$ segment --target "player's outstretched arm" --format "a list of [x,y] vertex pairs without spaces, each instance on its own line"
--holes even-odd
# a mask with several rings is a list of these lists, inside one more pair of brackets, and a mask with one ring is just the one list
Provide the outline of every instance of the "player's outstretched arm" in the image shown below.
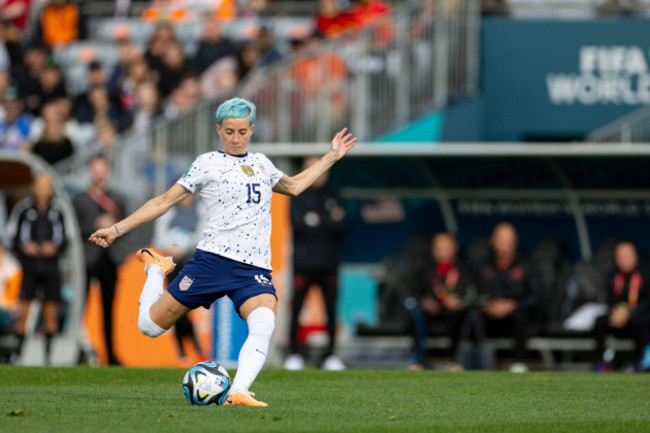
[[175,184],[167,192],[148,201],[130,215],[124,219],[111,226],[100,229],[95,232],[89,237],[89,241],[105,248],[111,245],[117,237],[127,233],[142,224],[153,220],[164,214],[172,207],[192,193],[179,184]]
[[322,157],[317,162],[300,173],[291,177],[284,175],[273,189],[275,192],[286,195],[294,196],[298,195],[308,188],[337,161],[344,157],[347,153],[355,144],[357,139],[347,132],[347,128],[344,128],[334,136],[331,142],[330,151]]

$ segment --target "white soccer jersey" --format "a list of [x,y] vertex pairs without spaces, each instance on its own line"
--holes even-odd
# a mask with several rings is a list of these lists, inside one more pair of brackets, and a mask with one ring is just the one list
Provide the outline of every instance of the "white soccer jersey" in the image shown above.
[[283,175],[266,156],[258,153],[247,153],[241,156],[228,155],[220,151],[200,154],[177,183],[192,192],[198,191],[207,210],[207,224],[197,248],[240,262],[271,270],[271,252],[270,248],[272,187],[280,180]]

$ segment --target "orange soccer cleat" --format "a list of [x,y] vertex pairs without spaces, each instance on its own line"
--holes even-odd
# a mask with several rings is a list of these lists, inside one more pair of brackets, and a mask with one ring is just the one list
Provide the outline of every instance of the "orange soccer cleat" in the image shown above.
[[255,394],[251,392],[247,391],[240,391],[233,394],[228,395],[223,405],[228,406],[239,406],[262,407],[266,407],[269,405],[267,403],[257,400],[253,398]]
[[155,265],[159,267],[162,272],[166,275],[172,272],[176,265],[172,260],[171,257],[164,257],[154,251],[154,250],[146,248],[142,248],[136,254],[138,259],[145,264],[145,271],[146,273],[149,267]]

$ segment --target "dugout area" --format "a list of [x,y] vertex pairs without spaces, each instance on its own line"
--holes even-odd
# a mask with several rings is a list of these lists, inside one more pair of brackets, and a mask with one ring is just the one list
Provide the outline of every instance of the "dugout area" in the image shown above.
[[[408,350],[409,343],[392,337],[404,335],[404,329],[380,323],[381,303],[378,293],[383,271],[382,260],[400,253],[414,236],[428,237],[442,229],[457,233],[462,247],[469,254],[482,254],[492,228],[500,221],[510,221],[518,228],[522,250],[546,267],[543,284],[546,295],[557,303],[567,288],[551,262],[559,258],[548,256],[549,245],[559,247],[560,259],[567,267],[598,262],[610,266],[612,258],[611,245],[615,238],[628,238],[635,241],[644,255],[650,254],[650,230],[647,223],[650,212],[650,176],[645,168],[650,154],[648,148],[640,145],[534,144],[494,143],[490,145],[455,143],[433,144],[403,144],[398,145],[360,144],[331,170],[330,186],[339,188],[346,201],[348,228],[343,243],[339,316],[351,338],[349,356],[368,357],[375,350],[379,357],[389,354],[381,347],[393,345],[396,352]],[[546,367],[557,368],[557,352],[590,352],[594,343],[586,334],[567,335],[558,331],[559,323],[550,323],[553,339],[532,339],[528,347],[542,355]],[[274,156],[276,164],[291,172],[295,171],[301,156],[327,151],[325,147],[294,145],[255,146],[255,150]],[[368,338],[367,330],[378,327],[384,330]],[[445,347],[445,340],[431,341],[432,347]],[[620,350],[629,350],[629,344],[622,342]],[[509,348],[509,342],[500,341],[502,348]],[[558,305],[548,305],[552,311]]]
[[[52,350],[52,363],[56,365],[76,365],[84,339],[80,324],[85,302],[85,271],[82,240],[72,202],[63,182],[47,163],[34,154],[0,152],[0,232],[1,239],[7,249],[11,250],[11,234],[14,230],[9,219],[14,199],[28,195],[35,176],[40,173],[48,173],[53,179],[53,197],[57,202],[64,216],[68,246],[60,262],[62,273],[62,295],[63,301],[60,308],[60,318],[61,332],[54,338]],[[42,365],[44,361],[44,341],[39,332],[41,301],[35,299],[31,306],[27,321],[26,337],[23,350],[24,356],[21,362],[25,365]],[[0,354],[7,357],[17,343],[13,335],[0,335]]]

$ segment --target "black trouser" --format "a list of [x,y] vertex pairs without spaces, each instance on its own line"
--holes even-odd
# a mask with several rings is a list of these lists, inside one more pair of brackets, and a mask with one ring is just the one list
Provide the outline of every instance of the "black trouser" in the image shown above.
[[292,353],[298,353],[299,347],[297,335],[298,331],[298,323],[300,312],[309,289],[314,284],[318,284],[323,294],[326,308],[327,318],[327,328],[329,339],[329,343],[325,353],[324,358],[334,353],[335,338],[336,316],[336,307],[338,287],[338,277],[336,269],[320,271],[304,271],[299,269],[294,270],[292,312],[290,330],[290,349]]
[[612,334],[619,338],[632,338],[635,342],[635,349],[634,354],[636,362],[640,359],[644,347],[650,343],[650,317],[644,316],[630,320],[624,328],[613,328],[608,325],[609,315],[605,315],[597,318],[593,331],[593,335],[597,343],[594,355],[594,361],[599,362],[603,361],[603,354],[605,350],[605,340],[607,334]]
[[113,308],[115,291],[117,279],[117,265],[105,255],[94,265],[86,269],[87,274],[87,288],[89,288],[91,279],[97,278],[101,287],[103,315],[103,326],[109,364],[117,364],[118,362],[114,355],[113,336]]
[[485,329],[487,337],[500,336],[509,336],[514,337],[515,341],[514,358],[516,362],[524,362],[526,358],[526,342],[528,338],[529,315],[527,310],[518,306],[512,314],[502,319],[496,319],[484,316],[485,324]]

